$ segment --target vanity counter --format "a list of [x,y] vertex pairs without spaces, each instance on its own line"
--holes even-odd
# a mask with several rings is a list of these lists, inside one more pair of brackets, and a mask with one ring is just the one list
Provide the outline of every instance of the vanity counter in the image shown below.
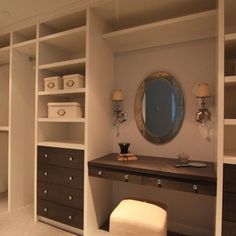
[[91,176],[113,180],[127,182],[137,184],[141,184],[171,189],[209,195],[216,195],[216,176],[214,163],[210,162],[204,162],[208,166],[202,168],[190,167],[183,167],[177,168],[173,165],[177,164],[177,160],[175,159],[159,157],[139,156],[137,161],[117,161],[117,154],[113,153],[88,162],[89,170],[89,175]]

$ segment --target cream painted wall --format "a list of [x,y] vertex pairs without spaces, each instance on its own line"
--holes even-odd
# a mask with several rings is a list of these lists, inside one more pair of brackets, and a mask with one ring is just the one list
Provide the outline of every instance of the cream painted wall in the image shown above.
[[[169,157],[176,158],[178,153],[185,152],[191,156],[191,159],[212,161],[216,159],[213,156],[213,142],[208,142],[202,135],[202,130],[194,119],[197,110],[199,106],[193,92],[195,85],[201,82],[206,82],[210,83],[212,89],[214,88],[215,70],[215,44],[213,40],[203,40],[152,49],[118,55],[115,59],[115,88],[119,88],[123,89],[125,95],[124,108],[128,114],[128,121],[122,124],[120,130],[120,137],[116,138],[114,133],[114,151],[119,151],[118,142],[123,141],[131,142],[131,151],[138,154]],[[183,125],[179,133],[173,140],[166,144],[160,145],[156,145],[149,142],[142,137],[137,128],[134,115],[134,101],[137,90],[143,79],[151,73],[157,71],[165,71],[173,75],[177,80],[182,88],[185,100],[185,115]],[[213,104],[213,98],[209,98],[209,102],[212,107]]]
[[[194,118],[199,105],[195,97],[193,91],[196,84],[200,82],[208,82],[213,90],[214,87],[215,71],[215,41],[213,40],[204,40],[185,43],[117,55],[115,58],[115,88],[122,88],[125,94],[124,108],[128,113],[128,121],[121,125],[120,131],[120,135],[117,139],[114,128],[113,151],[119,152],[118,143],[122,141],[131,143],[131,151],[136,154],[176,158],[178,153],[183,152],[187,153],[194,159],[208,161],[214,161],[217,159],[213,155],[213,140],[210,142],[203,137],[204,130],[200,129]],[[168,72],[174,76],[178,81],[183,91],[185,102],[185,116],[182,128],[176,138],[167,144],[159,145],[155,145],[145,140],[139,132],[136,126],[134,115],[134,101],[137,89],[143,79],[151,73],[160,70]],[[140,197],[163,202],[168,205],[168,227],[174,231],[191,235],[213,235],[212,230],[214,226],[214,210],[215,198],[212,197],[181,192],[127,184],[123,183],[114,183],[113,188],[113,205],[116,206],[120,200],[126,197]],[[214,102],[214,96],[207,101],[213,112]],[[214,125],[214,118],[210,125]]]

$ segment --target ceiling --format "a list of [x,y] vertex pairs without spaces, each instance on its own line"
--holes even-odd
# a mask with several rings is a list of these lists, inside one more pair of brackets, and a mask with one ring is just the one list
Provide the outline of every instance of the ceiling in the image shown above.
[[0,0],[0,29],[16,23],[17,22],[25,20],[28,18],[34,17],[43,13],[47,12],[51,12],[58,9],[63,7],[69,4],[78,3],[82,1],[83,0]]

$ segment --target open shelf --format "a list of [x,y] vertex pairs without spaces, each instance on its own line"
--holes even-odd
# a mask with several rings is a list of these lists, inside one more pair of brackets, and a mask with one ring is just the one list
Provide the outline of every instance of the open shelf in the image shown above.
[[12,48],[25,55],[33,59],[36,57],[36,39],[32,39],[32,40],[16,44],[12,47]]
[[0,48],[0,66],[9,64],[10,60],[10,47],[8,46],[9,47]]
[[63,141],[46,141],[38,142],[38,146],[43,146],[52,147],[63,148],[72,149],[83,150],[85,149],[85,145],[84,144],[80,144],[75,141],[71,140],[65,140]]
[[41,65],[39,66],[39,70],[47,70],[58,74],[59,75],[72,74],[77,72],[81,72],[83,75],[85,71],[85,68],[86,58],[79,58],[77,59],[67,60],[54,63],[52,63]]
[[225,81],[226,85],[236,85],[236,76],[225,76]]
[[53,34],[60,32],[66,31],[71,29],[80,27],[86,25],[86,12],[87,11],[83,10],[72,14],[60,17],[40,24],[39,27],[39,37],[41,37]]
[[236,125],[236,119],[224,119],[224,124],[227,125]]
[[216,37],[217,19],[217,10],[212,10],[206,12],[189,15],[171,19],[148,24],[131,28],[113,32],[109,33],[103,35],[103,39],[107,42],[115,53],[132,50],[140,49],[150,47],[166,45],[176,43],[184,42],[194,40]]
[[13,45],[16,44],[24,42],[26,42],[36,39],[36,34],[37,36],[36,29],[36,25],[32,26],[31,26],[14,32],[13,35]]
[[84,94],[86,90],[85,88],[79,88],[77,89],[69,90],[65,90],[49,91],[39,91],[38,94],[40,96],[50,96],[55,95],[60,96],[58,95],[64,96],[69,95],[80,94]]
[[10,33],[2,35],[0,37],[0,48],[2,48],[10,46]]
[[75,123],[73,122],[78,123],[76,122],[80,123],[84,123],[85,122],[85,118],[76,118],[66,119],[60,118],[62,119],[58,119],[54,118],[56,119],[48,118],[40,118],[39,117],[38,122],[64,122]]
[[7,126],[0,126],[0,132],[3,131],[4,132],[8,132],[9,131],[9,127]]

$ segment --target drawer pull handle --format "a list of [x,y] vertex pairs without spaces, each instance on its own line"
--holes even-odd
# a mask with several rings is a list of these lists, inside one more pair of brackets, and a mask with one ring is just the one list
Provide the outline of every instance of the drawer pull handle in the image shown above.
[[49,192],[46,190],[44,190],[44,194],[47,194]]
[[70,214],[68,217],[69,220],[72,220],[72,216]]
[[98,175],[101,176],[102,175],[102,171],[98,171]]
[[162,183],[161,179],[158,179],[157,182],[158,187],[162,187]]
[[199,192],[198,191],[198,189],[197,185],[193,185],[193,187],[192,188],[195,193]]
[[76,83],[72,80],[68,80],[66,84],[68,87],[74,87],[72,86]]
[[44,208],[44,212],[47,212],[49,210],[46,208]]
[[44,157],[47,158],[48,158],[48,154],[44,154]]
[[54,82],[49,82],[47,85],[48,88],[50,89],[54,88],[55,85]]
[[124,175],[124,180],[127,182],[129,179],[129,175],[127,174]]
[[69,179],[69,181],[72,181],[73,180],[73,176],[70,176]]
[[69,196],[68,199],[71,200],[73,199],[73,196]]
[[48,172],[44,172],[44,176],[47,176],[48,174]]
[[69,161],[73,161],[73,157],[69,157]]
[[67,113],[66,112],[64,109],[59,109],[57,112],[58,115],[62,117],[63,116]]

